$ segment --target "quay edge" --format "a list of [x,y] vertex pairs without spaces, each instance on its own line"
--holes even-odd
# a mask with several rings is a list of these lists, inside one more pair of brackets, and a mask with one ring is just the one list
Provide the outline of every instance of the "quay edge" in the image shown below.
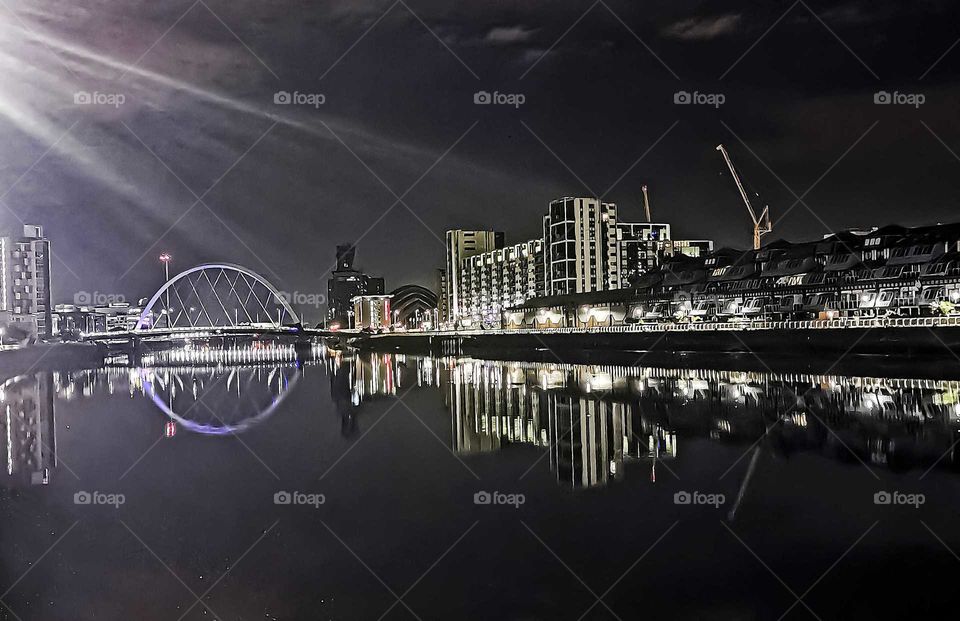
[[6,377],[33,372],[53,370],[70,370],[100,367],[104,362],[108,350],[105,345],[88,343],[40,343],[22,347],[0,350],[0,372]]
[[913,365],[924,363],[936,364],[941,370],[960,369],[960,326],[943,327],[847,328],[762,330],[594,332],[562,333],[516,331],[486,334],[463,334],[395,333],[367,335],[351,340],[351,345],[361,350],[440,356],[449,355],[497,359],[557,361],[573,363],[623,362],[647,353],[669,356],[688,356],[702,361],[708,358],[712,361],[725,355],[744,355],[756,358],[759,366],[778,366],[785,361],[817,361],[828,368],[844,359],[872,359],[875,363]]

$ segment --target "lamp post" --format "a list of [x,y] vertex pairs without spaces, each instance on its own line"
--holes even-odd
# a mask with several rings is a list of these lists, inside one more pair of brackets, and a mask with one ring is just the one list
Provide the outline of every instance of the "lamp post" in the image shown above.
[[[173,257],[170,253],[165,252],[159,255],[159,260],[163,263],[164,269],[164,283],[169,282],[169,264]],[[169,312],[170,306],[169,290],[168,287],[165,291],[165,308],[167,311],[167,326],[168,328],[172,327],[170,323],[170,316]]]

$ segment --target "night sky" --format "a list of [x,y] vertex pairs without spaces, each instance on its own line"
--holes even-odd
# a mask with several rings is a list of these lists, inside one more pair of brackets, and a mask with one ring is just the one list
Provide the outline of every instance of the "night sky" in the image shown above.
[[[960,189],[960,14],[949,0],[836,2],[623,1],[454,3],[431,0],[320,2],[226,0],[3,0],[0,14],[0,228],[15,232],[22,221],[43,224],[55,250],[54,301],[70,301],[77,290],[148,296],[161,284],[160,251],[172,252],[176,271],[204,261],[225,260],[251,267],[286,291],[323,292],[337,243],[359,240],[359,267],[386,277],[388,290],[408,281],[433,286],[433,270],[443,264],[444,229],[488,227],[506,231],[509,243],[536,236],[549,200],[567,195],[597,195],[618,204],[622,220],[642,220],[641,185],[649,185],[655,220],[671,222],[676,238],[715,238],[719,244],[747,248],[752,228],[716,145],[723,141],[760,205],[770,204],[775,231],[764,240],[812,238],[839,228],[958,220],[957,194]],[[523,105],[476,105],[475,91],[523,94]],[[721,106],[674,104],[677,91],[724,95]],[[323,94],[321,105],[273,103],[276,91]],[[924,96],[922,105],[873,103],[880,90]],[[74,103],[77,91],[124,96],[122,105]]]

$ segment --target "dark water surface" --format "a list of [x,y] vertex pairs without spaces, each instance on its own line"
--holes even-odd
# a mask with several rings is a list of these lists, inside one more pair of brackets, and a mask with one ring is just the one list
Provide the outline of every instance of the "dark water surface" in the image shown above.
[[524,363],[338,354],[313,362],[165,358],[163,366],[30,375],[6,381],[0,396],[0,619],[580,619],[810,619],[937,618],[956,610],[960,544],[959,381]]

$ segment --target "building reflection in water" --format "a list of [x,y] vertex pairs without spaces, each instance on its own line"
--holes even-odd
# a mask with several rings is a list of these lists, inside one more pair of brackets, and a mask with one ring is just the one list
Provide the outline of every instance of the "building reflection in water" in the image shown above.
[[6,485],[16,486],[49,484],[51,474],[57,466],[56,447],[56,425],[54,410],[53,374],[48,371],[35,374],[15,377],[7,380],[0,387],[0,448],[5,458]]
[[412,384],[416,386],[438,386],[433,360],[429,358],[417,358],[408,366],[406,356],[399,354],[358,355],[355,351],[330,350],[325,361],[330,387],[331,396],[336,410],[340,417],[342,434],[347,438],[357,433],[357,413],[361,404],[372,399],[397,395],[399,387],[409,388]]
[[531,444],[548,451],[550,468],[561,482],[577,487],[601,486],[624,477],[624,461],[654,455],[661,460],[676,456],[676,434],[664,430],[654,421],[633,415],[638,411],[631,402],[614,398],[614,377],[607,371],[585,366],[532,365],[516,363],[492,363],[481,361],[462,361],[452,364],[443,378],[453,425],[453,448],[461,454],[495,451],[508,444]]
[[432,359],[390,354],[372,354],[337,359],[339,393],[350,394],[351,411],[363,399],[394,394],[412,384],[439,387],[451,416],[452,448],[460,455],[495,452],[511,444],[529,444],[548,452],[550,468],[560,483],[577,488],[600,486],[625,477],[625,463],[640,462],[648,478],[655,482],[660,468],[669,469],[671,460],[679,460],[679,439],[701,438],[749,447],[766,435],[761,447],[785,456],[798,452],[816,452],[837,460],[856,461],[850,450],[865,462],[898,470],[936,466],[954,469],[960,461],[955,443],[960,426],[960,381],[899,379],[748,372],[484,361],[468,359]]
[[[451,447],[460,455],[492,453],[511,445],[530,445],[547,452],[549,467],[561,484],[576,488],[594,487],[639,474],[653,480],[682,460],[681,443],[697,437],[787,455],[806,451],[849,462],[860,461],[895,470],[936,467],[954,469],[960,462],[956,442],[960,428],[960,381],[947,381],[746,372],[508,362],[329,352],[323,363],[328,374],[331,396],[345,436],[357,434],[357,416],[364,402],[378,398],[393,398],[418,387],[438,389],[451,418]],[[268,418],[295,386],[303,371],[301,360],[178,365],[170,364],[144,368],[109,367],[87,371],[43,373],[13,378],[0,385],[0,451],[6,459],[6,480],[13,485],[46,484],[57,465],[54,401],[117,394],[150,398],[164,414],[164,435],[173,436],[179,428],[206,434],[239,433]]]

